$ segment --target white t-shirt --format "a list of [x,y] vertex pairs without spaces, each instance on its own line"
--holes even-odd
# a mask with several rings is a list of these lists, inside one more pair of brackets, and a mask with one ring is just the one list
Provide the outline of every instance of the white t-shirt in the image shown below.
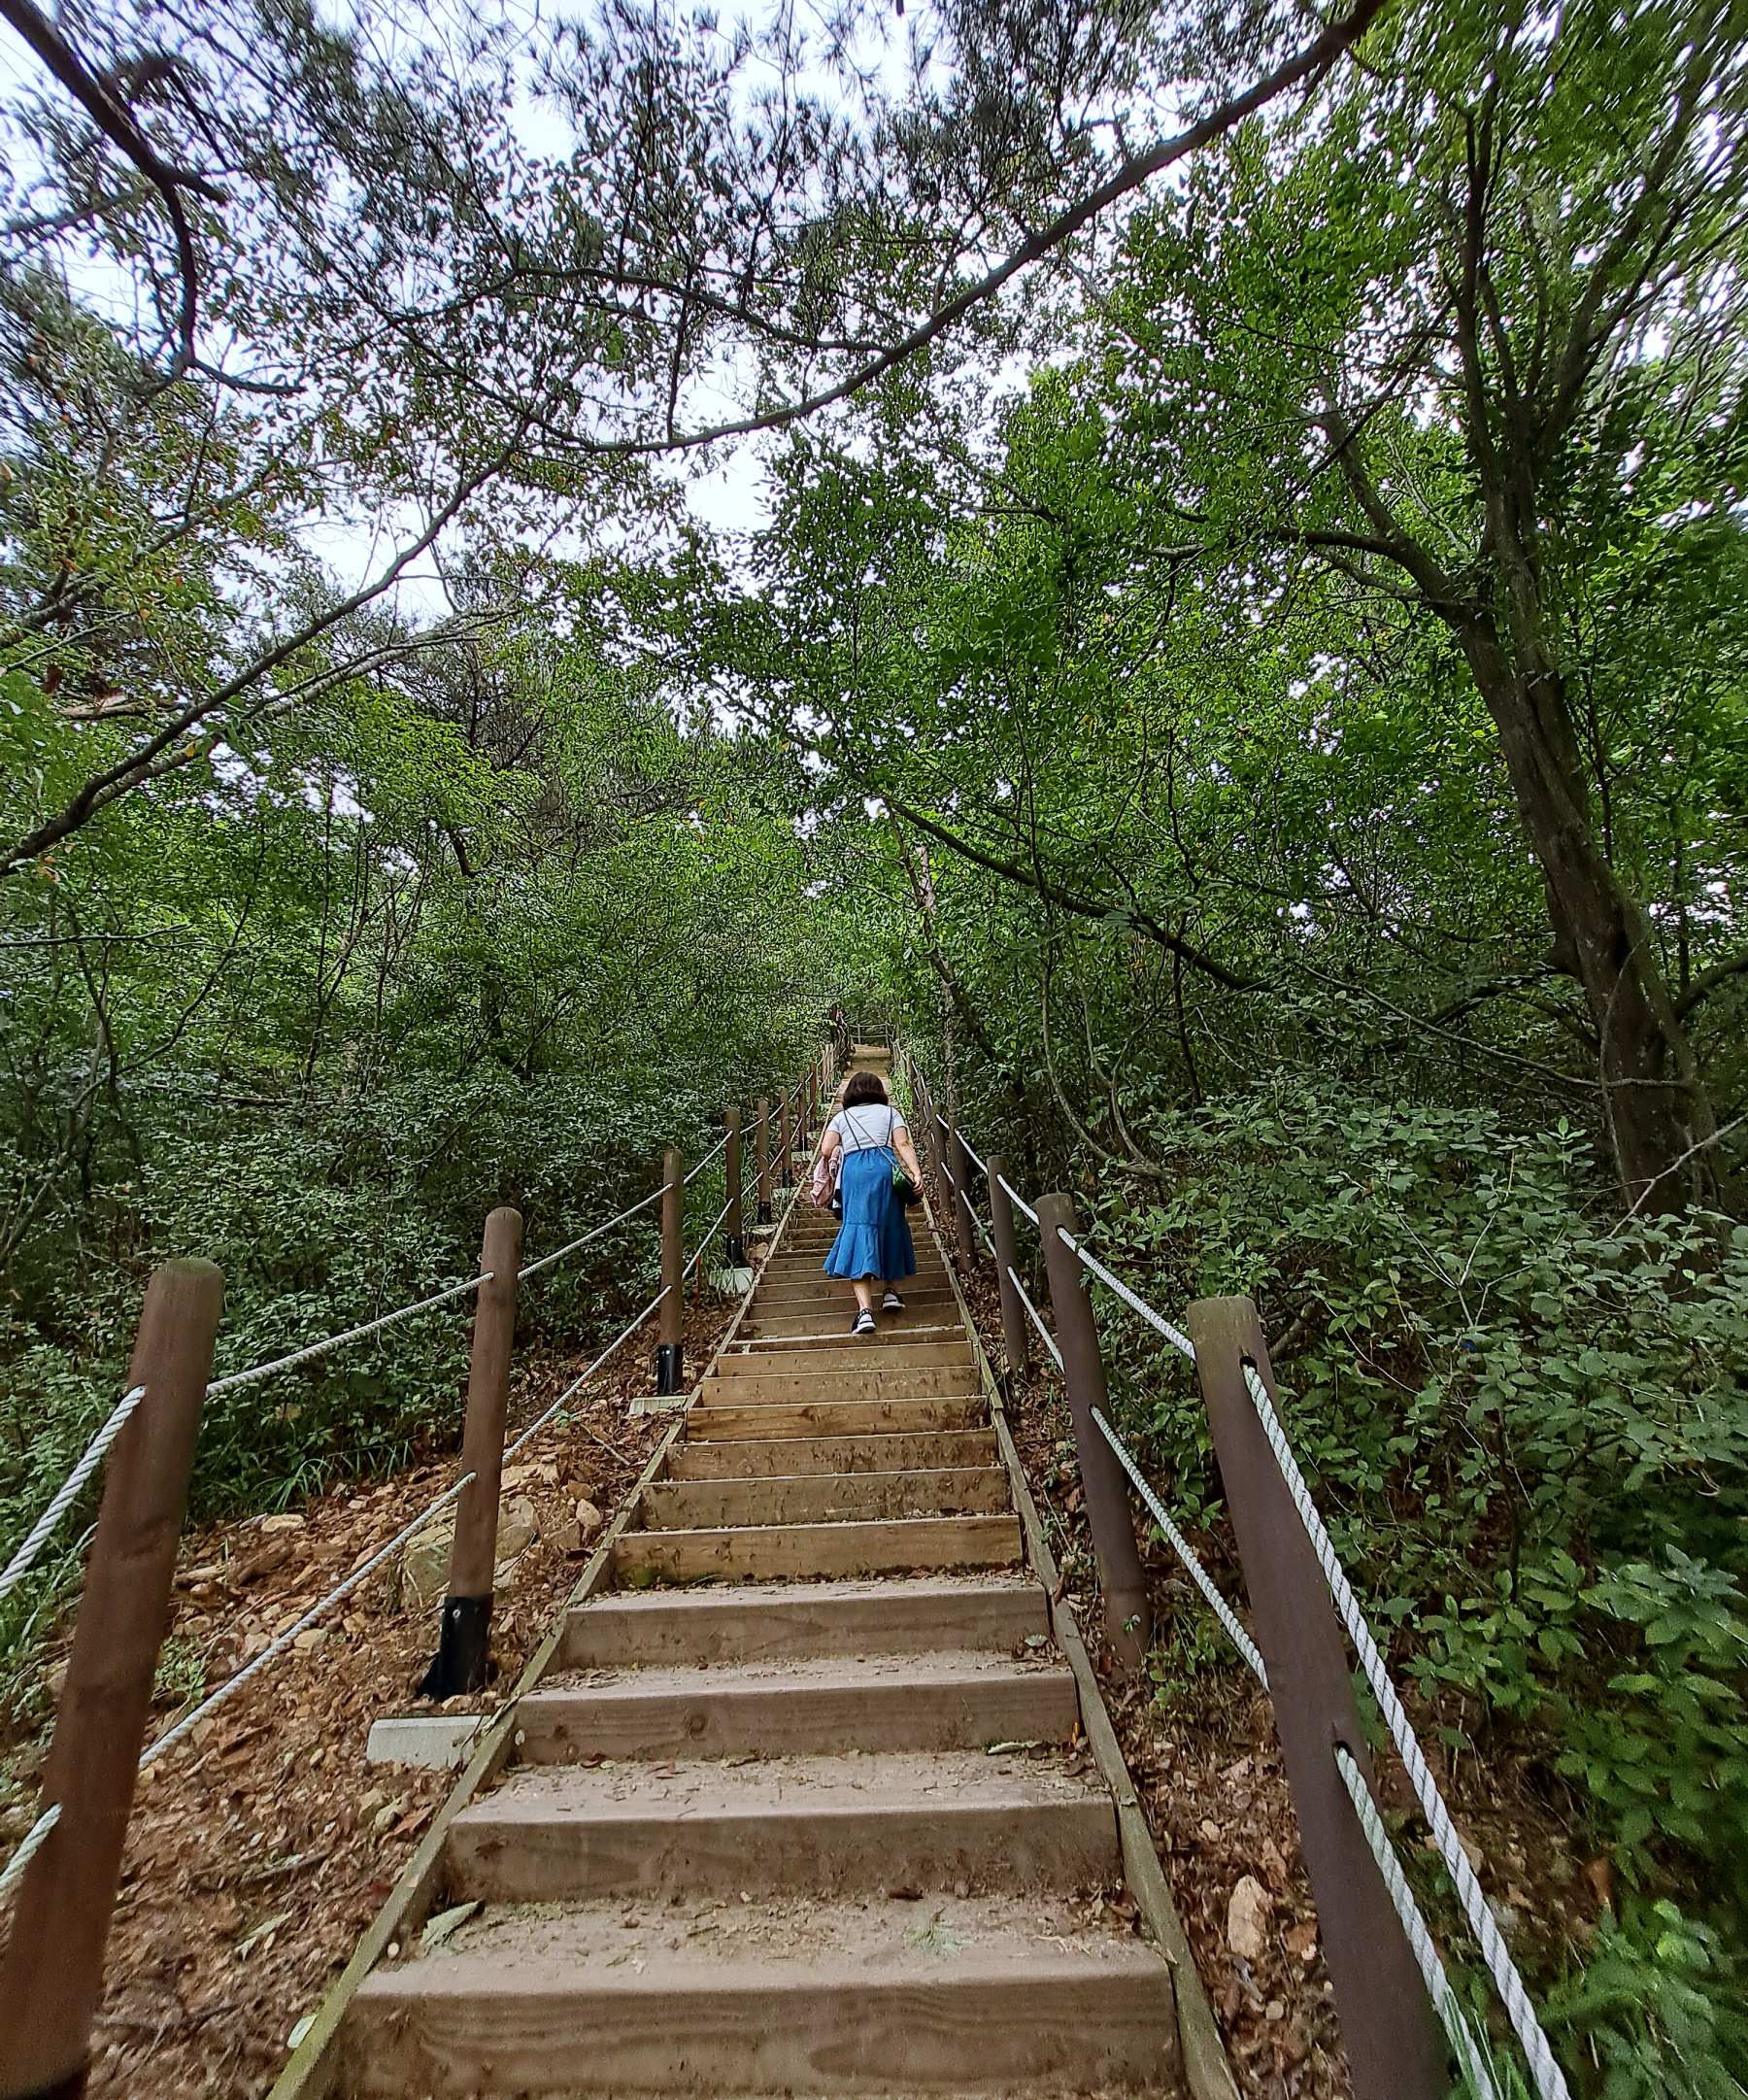
[[889,1146],[893,1142],[893,1134],[907,1129],[902,1113],[888,1103],[863,1103],[833,1114],[827,1125],[827,1131],[836,1133],[846,1152]]

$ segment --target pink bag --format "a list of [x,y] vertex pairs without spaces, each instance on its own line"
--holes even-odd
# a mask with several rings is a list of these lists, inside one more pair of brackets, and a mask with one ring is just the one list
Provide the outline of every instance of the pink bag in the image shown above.
[[828,1208],[836,1192],[837,1176],[836,1169],[842,1152],[829,1164],[823,1155],[815,1159],[809,1192],[810,1200],[816,1207]]

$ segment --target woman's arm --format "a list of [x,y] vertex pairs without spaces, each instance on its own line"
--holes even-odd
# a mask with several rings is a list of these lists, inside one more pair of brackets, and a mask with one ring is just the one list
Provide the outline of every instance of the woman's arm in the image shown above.
[[923,1185],[923,1174],[907,1127],[896,1127],[892,1134],[893,1147],[914,1186],[921,1189]]

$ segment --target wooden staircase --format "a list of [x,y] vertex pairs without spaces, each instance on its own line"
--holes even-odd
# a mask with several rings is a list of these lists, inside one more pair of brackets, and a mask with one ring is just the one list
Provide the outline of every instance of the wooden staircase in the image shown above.
[[1045,1593],[1023,1566],[1022,1525],[942,1251],[915,1212],[921,1272],[873,1340],[849,1338],[850,1293],[820,1270],[833,1224],[802,1205],[791,1214],[735,1338],[706,1377],[666,1466],[613,1550],[617,1587],[572,1609],[549,1673],[521,1701],[503,1782],[456,1813],[445,1838],[446,1903],[481,1907],[439,1944],[377,1966],[353,1996],[341,2032],[340,2087],[357,2095],[1052,2094],[1184,2091],[1170,1968],[1100,1896],[1123,1883],[1116,1806],[1077,1746],[1077,1680],[1052,1645]]

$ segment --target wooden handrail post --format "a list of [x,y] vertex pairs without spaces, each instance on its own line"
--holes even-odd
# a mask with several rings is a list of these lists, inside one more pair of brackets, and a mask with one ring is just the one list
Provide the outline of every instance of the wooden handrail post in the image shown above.
[[724,1157],[725,1195],[728,1204],[724,1225],[724,1269],[737,1270],[745,1266],[744,1226],[741,1181],[742,1156],[741,1110],[736,1106],[725,1110],[727,1134]]
[[955,1122],[948,1132],[948,1153],[951,1160],[954,1186],[955,1238],[961,1265],[967,1276],[975,1269],[977,1250],[970,1193],[970,1158],[960,1131]]
[[793,1185],[793,1156],[794,1144],[790,1095],[786,1093],[779,1103],[779,1162],[780,1185],[786,1192]]
[[1008,1380],[1025,1373],[1029,1366],[1030,1328],[1013,1277],[1018,1271],[1017,1238],[1012,1202],[1002,1185],[1004,1163],[998,1155],[992,1155],[988,1163],[988,1181]]
[[1126,1478],[1117,1457],[1092,1419],[1092,1410],[1109,1408],[1093,1309],[1078,1259],[1059,1235],[1076,1230],[1071,1199],[1060,1193],[1042,1196],[1036,1206],[1085,1500],[1105,1613],[1105,1638],[1123,1670],[1138,1669],[1150,1642],[1151,1616]]
[[1186,1320],[1250,1598],[1253,1632],[1268,1672],[1270,1693],[1356,2100],[1437,2100],[1449,2090],[1442,2048],[1420,1976],[1338,1772],[1333,1751],[1343,1744],[1371,1782],[1371,1763],[1355,1702],[1347,1649],[1319,1564],[1245,1386],[1243,1364],[1253,1362],[1272,1399],[1274,1388],[1262,1328],[1252,1300],[1231,1296],[1193,1303]]
[[483,1238],[479,1271],[489,1278],[476,1294],[462,1449],[463,1472],[472,1475],[457,1499],[448,1587],[440,1626],[438,1650],[419,1687],[421,1696],[439,1699],[485,1688],[489,1677],[488,1653],[505,1426],[523,1231],[522,1215],[513,1206],[499,1206],[487,1214]]
[[679,1149],[670,1148],[664,1153],[662,1201],[660,1207],[661,1240],[661,1276],[664,1293],[659,1309],[659,1336],[656,1364],[656,1394],[662,1398],[680,1393],[684,1379],[683,1317],[684,1311],[684,1160]]
[[769,1098],[760,1097],[756,1104],[756,1116],[755,1139],[756,1194],[756,1222],[758,1227],[768,1227],[773,1221],[769,1135]]
[[147,1393],[114,1443],[43,1786],[44,1807],[58,1803],[61,1817],[23,1875],[0,1974],[0,2092],[10,2097],[83,2095],[110,1930],[159,1650],[168,1624],[174,1566],[223,1292],[221,1272],[210,1263],[188,1259],[160,1266],[148,1284],[127,1381]]

